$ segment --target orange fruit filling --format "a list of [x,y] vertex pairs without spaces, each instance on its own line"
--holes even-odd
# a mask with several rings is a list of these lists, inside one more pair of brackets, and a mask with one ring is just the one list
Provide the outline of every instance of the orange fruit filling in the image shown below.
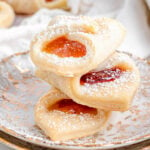
[[42,51],[46,52],[47,53],[54,54],[60,57],[82,57],[86,55],[86,47],[82,44],[81,43],[76,41],[72,41],[68,39],[64,36],[60,37],[52,41],[45,44]]
[[62,100],[54,104],[49,108],[47,109],[50,110],[58,110],[66,113],[73,114],[87,114],[96,115],[97,113],[97,109],[93,108],[90,108],[90,107],[75,103],[72,99],[62,99]]

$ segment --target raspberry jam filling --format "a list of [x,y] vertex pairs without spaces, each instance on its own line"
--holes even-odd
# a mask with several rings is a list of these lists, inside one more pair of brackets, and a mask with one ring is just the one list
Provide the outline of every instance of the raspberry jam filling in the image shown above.
[[45,44],[42,51],[45,51],[43,52],[54,54],[60,57],[82,57],[86,55],[86,47],[82,44],[81,43],[76,41],[72,41],[68,39],[64,36],[60,37],[50,42]]
[[70,114],[88,114],[95,115],[97,114],[97,110],[94,108],[90,108],[90,107],[75,103],[72,99],[62,99],[62,100],[53,105],[48,109],[51,110],[57,110]]
[[82,76],[80,80],[80,84],[83,85],[86,83],[89,84],[101,83],[106,82],[110,82],[115,80],[120,77],[123,71],[122,69],[118,68],[110,68],[112,69],[107,69],[95,72],[90,72]]

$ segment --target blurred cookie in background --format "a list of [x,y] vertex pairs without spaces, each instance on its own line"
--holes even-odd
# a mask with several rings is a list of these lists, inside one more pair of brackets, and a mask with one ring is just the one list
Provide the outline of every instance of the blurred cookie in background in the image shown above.
[[11,5],[14,9],[16,13],[23,14],[32,14],[34,13],[41,8],[43,8],[43,7],[51,9],[56,8],[67,8],[67,0],[3,0],[1,1],[5,1]]
[[37,11],[38,9],[37,5],[36,4],[35,0],[4,0],[13,7],[16,13],[27,14],[31,14]]
[[15,18],[15,14],[13,9],[10,5],[5,2],[0,1],[0,28],[5,28],[10,27],[13,23]]
[[67,2],[67,0],[35,0],[39,8],[43,8],[44,7],[49,9],[58,8],[64,9],[68,9]]
[[150,26],[150,0],[144,0],[146,9],[146,13],[148,25]]

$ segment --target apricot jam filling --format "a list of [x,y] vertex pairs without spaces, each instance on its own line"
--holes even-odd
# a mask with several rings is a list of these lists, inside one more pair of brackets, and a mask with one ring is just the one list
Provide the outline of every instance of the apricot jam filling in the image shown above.
[[97,109],[93,108],[90,108],[90,107],[75,103],[72,99],[62,99],[62,100],[54,104],[50,107],[49,106],[48,110],[57,110],[70,114],[87,114],[96,115],[97,113]]
[[86,47],[82,44],[81,43],[76,41],[72,41],[68,39],[64,36],[60,37],[52,41],[45,44],[42,51],[46,52],[47,53],[54,54],[60,57],[82,57],[86,55]]
[[115,80],[120,77],[123,71],[122,69],[118,68],[112,68],[108,69],[102,70],[95,72],[90,72],[84,75],[80,78],[80,84],[83,85],[86,83],[89,84],[101,83],[106,82],[110,82]]

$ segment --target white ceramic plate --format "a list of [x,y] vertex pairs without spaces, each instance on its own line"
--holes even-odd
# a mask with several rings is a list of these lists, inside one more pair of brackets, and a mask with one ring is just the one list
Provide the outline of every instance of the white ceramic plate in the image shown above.
[[[139,89],[133,101],[133,104],[129,111],[121,113],[118,120],[110,122],[105,130],[105,131],[99,133],[92,136],[87,137],[75,140],[72,140],[64,142],[54,142],[45,136],[42,131],[35,126],[33,114],[34,105],[40,97],[49,90],[50,86],[34,76],[34,68],[29,58],[28,52],[15,54],[4,59],[0,62],[0,130],[19,138],[32,143],[52,148],[69,149],[98,149],[115,148],[139,142],[150,138],[150,65],[144,60],[131,56],[135,61],[140,70],[141,76],[141,84]],[[118,116],[114,116],[115,118]]]

